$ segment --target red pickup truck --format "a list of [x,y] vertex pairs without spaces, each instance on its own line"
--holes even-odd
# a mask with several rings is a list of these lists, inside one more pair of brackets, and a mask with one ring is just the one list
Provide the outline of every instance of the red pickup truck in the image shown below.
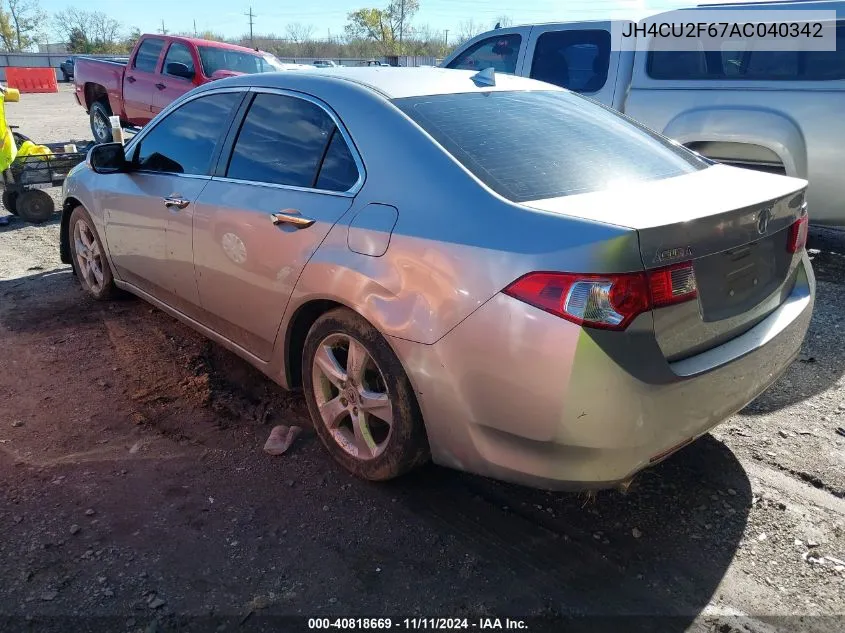
[[230,44],[191,38],[146,34],[139,39],[127,62],[110,61],[77,56],[74,75],[76,101],[89,113],[93,136],[98,143],[110,142],[112,138],[109,116],[119,115],[123,126],[143,126],[175,99],[197,86],[226,76],[283,70],[285,66],[271,54]]

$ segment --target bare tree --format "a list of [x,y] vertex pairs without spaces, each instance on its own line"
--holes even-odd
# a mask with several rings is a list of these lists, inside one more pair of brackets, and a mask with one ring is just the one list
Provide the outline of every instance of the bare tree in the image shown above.
[[470,18],[470,19],[459,23],[457,31],[458,42],[461,43],[471,39],[485,30],[483,26],[475,21],[474,19]]
[[72,8],[68,8],[63,11],[57,12],[54,17],[54,23],[56,30],[64,36],[66,41],[74,41],[77,48],[81,47],[87,50],[75,50],[71,52],[96,53],[107,53],[118,52],[122,47],[120,41],[121,24],[103,12],[89,11]]
[[7,0],[9,9],[8,14],[10,27],[14,34],[13,46],[9,50],[24,51],[36,42],[37,32],[46,20],[46,14],[41,10],[38,0]]
[[305,25],[301,23],[295,22],[287,25],[286,30],[287,38],[295,44],[301,44],[311,39],[314,32],[314,26],[309,24]]

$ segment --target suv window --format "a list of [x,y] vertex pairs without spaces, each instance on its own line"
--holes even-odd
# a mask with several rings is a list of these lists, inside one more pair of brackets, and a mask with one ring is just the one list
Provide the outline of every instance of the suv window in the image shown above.
[[165,43],[164,40],[153,38],[148,38],[141,43],[133,63],[133,68],[145,72],[155,72],[158,59],[161,51]]
[[477,43],[448,64],[448,68],[471,70],[483,70],[489,67],[493,67],[495,71],[512,74],[516,73],[516,65],[522,38],[519,34],[507,34],[488,38]]
[[164,61],[163,68],[163,72],[167,74],[167,65],[170,63],[180,63],[186,65],[191,72],[195,72],[194,62],[189,48],[183,44],[177,42],[172,44],[169,48]]
[[315,187],[319,166],[335,128],[334,122],[325,110],[314,103],[293,96],[270,94],[258,94],[250,107],[236,141],[228,167],[227,176],[235,179],[309,188]]
[[698,156],[610,109],[567,91],[503,91],[499,92],[454,94],[398,99],[393,102],[414,120],[481,181],[501,195],[515,202],[521,202],[591,192],[635,182],[663,179],[703,169],[710,165]]
[[190,101],[169,114],[142,138],[135,154],[135,160],[139,170],[179,174],[200,175],[208,174],[215,148],[226,130],[226,123],[233,110],[240,102],[243,94],[230,92],[209,95]]
[[[701,50],[695,51],[649,51],[647,62],[647,72],[651,78],[665,80],[747,80],[802,81],[837,80],[845,79],[845,22],[838,22],[836,30],[836,51],[768,51],[750,48],[746,42],[745,50],[713,52]],[[738,41],[734,38],[731,42],[735,48]]]
[[607,80],[611,48],[611,36],[607,30],[564,30],[544,32],[538,39],[535,48],[530,77],[542,81],[554,84],[581,93],[595,93],[604,86]]

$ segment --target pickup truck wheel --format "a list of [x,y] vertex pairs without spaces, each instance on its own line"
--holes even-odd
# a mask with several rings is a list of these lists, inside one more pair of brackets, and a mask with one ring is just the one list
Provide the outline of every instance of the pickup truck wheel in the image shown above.
[[101,102],[95,102],[90,109],[90,123],[92,132],[96,143],[101,144],[113,142],[113,140],[109,118],[110,115],[106,106]]

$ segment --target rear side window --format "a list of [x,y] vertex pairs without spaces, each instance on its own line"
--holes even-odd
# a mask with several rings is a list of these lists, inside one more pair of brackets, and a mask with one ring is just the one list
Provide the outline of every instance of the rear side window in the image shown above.
[[226,130],[226,125],[233,110],[242,98],[242,93],[218,93],[190,101],[169,114],[141,139],[135,158],[139,170],[178,174],[201,175],[208,174],[212,157],[217,144]]
[[515,74],[517,61],[522,38],[519,34],[506,34],[485,39],[475,44],[448,64],[448,68],[470,70],[483,70],[490,67],[494,68],[496,72]]
[[663,179],[706,168],[709,164],[697,156],[611,110],[572,93],[561,91],[501,92],[455,94],[401,99],[393,101],[481,181],[505,198],[519,202],[591,192],[631,182]]
[[158,59],[165,42],[164,40],[153,38],[148,38],[143,41],[139,48],[134,61],[133,66],[137,70],[145,72],[155,72]]
[[745,50],[703,51],[649,51],[646,71],[651,78],[665,80],[727,80],[811,81],[838,80],[845,79],[845,23],[838,21],[836,31],[836,51],[767,51],[745,47]]
[[352,154],[340,131],[335,129],[320,170],[316,183],[316,188],[329,191],[342,192],[348,191],[358,181],[359,172]]
[[309,101],[291,96],[271,94],[258,94],[250,107],[236,141],[227,172],[227,177],[243,180],[308,188],[315,187],[318,170],[328,144],[335,130],[334,122],[324,109]]
[[530,76],[535,79],[557,85],[581,93],[591,93],[599,91],[605,84],[607,80],[611,48],[611,36],[607,30],[574,30],[550,31],[542,34],[538,39],[535,47]]

